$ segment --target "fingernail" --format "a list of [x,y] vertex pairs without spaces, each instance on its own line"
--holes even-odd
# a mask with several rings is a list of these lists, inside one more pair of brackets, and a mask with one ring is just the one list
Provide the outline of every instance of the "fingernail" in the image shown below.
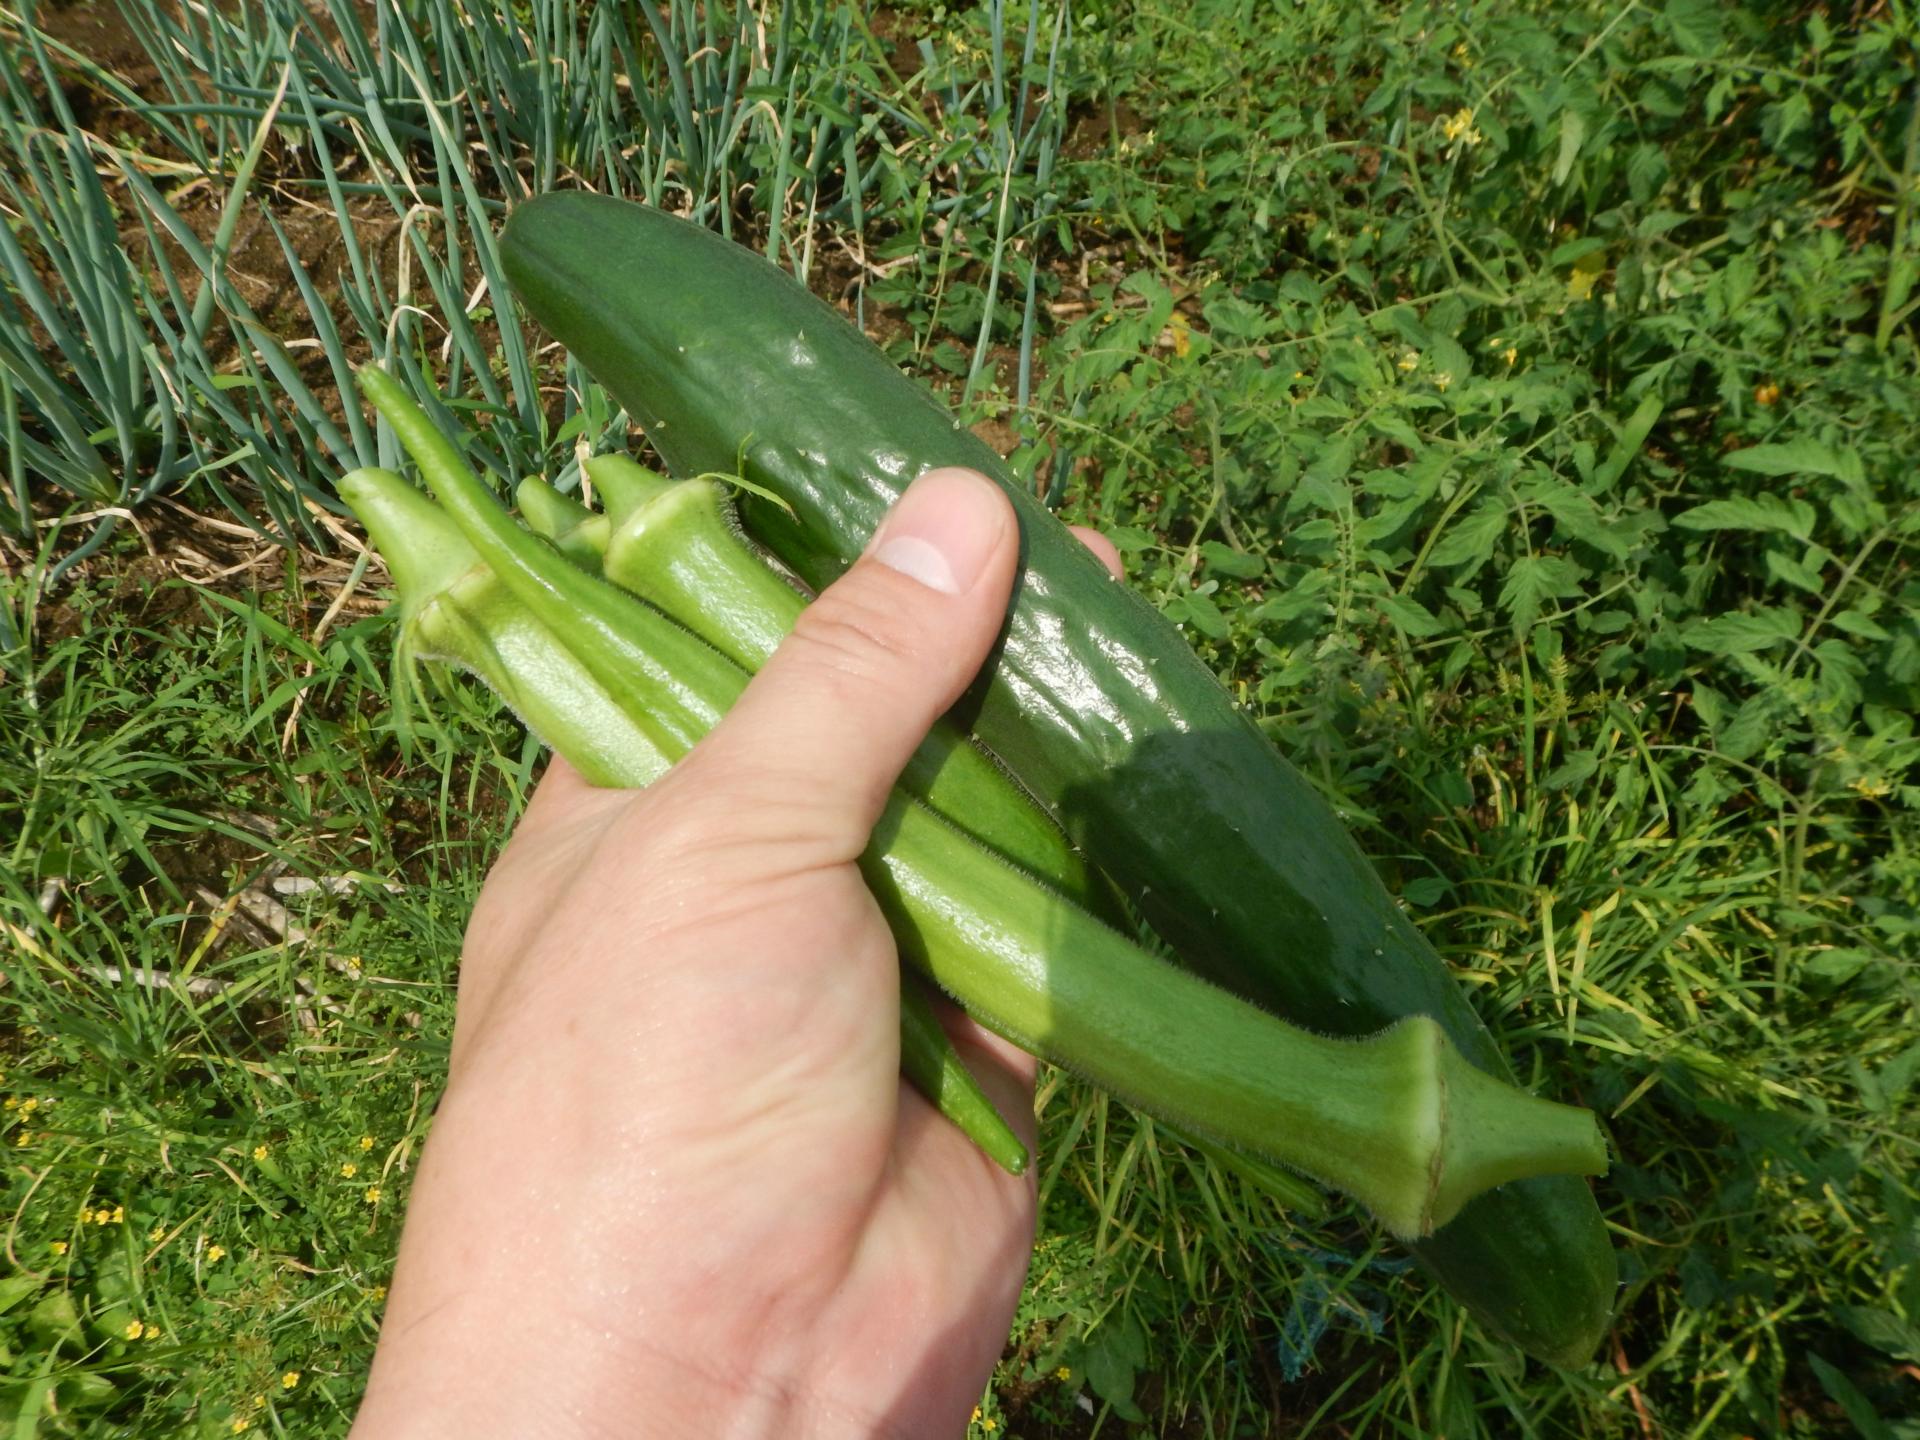
[[1005,503],[991,481],[971,469],[944,468],[926,472],[912,483],[883,521],[873,541],[872,558],[943,594],[958,595],[970,590],[998,545],[1007,521]]

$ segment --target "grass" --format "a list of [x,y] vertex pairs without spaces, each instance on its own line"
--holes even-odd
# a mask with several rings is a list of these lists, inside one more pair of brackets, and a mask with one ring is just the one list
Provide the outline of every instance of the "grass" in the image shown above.
[[1113,533],[1142,587],[1341,809],[1535,1082],[1600,1110],[1622,1159],[1600,1191],[1627,1267],[1617,1329],[1594,1367],[1562,1374],[1521,1365],[1346,1212],[1309,1224],[1061,1076],[1044,1086],[1043,1233],[1015,1332],[974,1434],[1913,1435],[1920,1298],[1915,1195],[1920,607],[1914,574],[1916,19],[1907,6],[1789,13],[1738,5],[993,5],[779,10],[761,36],[727,6],[668,5],[655,23],[560,0],[515,9],[385,6],[364,38],[346,5],[176,12],[140,2],[113,64],[61,38],[62,11],[0,15],[5,60],[0,415],[9,533],[1,597],[0,897],[9,1278],[0,1281],[0,1408],[21,1435],[343,1433],[364,1374],[411,1164],[441,1079],[459,928],[539,762],[508,716],[452,685],[444,731],[403,731],[386,684],[388,631],[327,481],[392,446],[340,399],[346,366],[375,354],[484,423],[499,473],[575,481],[575,448],[623,445],[626,421],[572,365],[503,317],[489,228],[518,195],[578,180],[694,212],[845,302],[903,364],[939,383],[1065,512]]
[[32,758],[6,797],[20,823],[6,869],[11,1025],[7,1109],[10,1180],[8,1343],[18,1379],[7,1397],[26,1433],[65,1433],[99,1415],[139,1414],[146,1433],[209,1433],[239,1417],[297,1426],[350,1415],[394,1242],[398,1185],[426,1122],[422,1077],[443,1061],[450,1000],[448,970],[479,869],[471,841],[446,829],[439,816],[470,805],[482,812],[523,791],[532,756],[496,717],[474,716],[506,749],[418,765],[391,779],[391,737],[361,703],[382,681],[372,658],[387,622],[362,614],[312,646],[285,627],[312,628],[294,591],[256,612],[170,582],[128,580],[111,589],[77,588],[22,627],[48,641],[20,656],[2,720],[10,752]]

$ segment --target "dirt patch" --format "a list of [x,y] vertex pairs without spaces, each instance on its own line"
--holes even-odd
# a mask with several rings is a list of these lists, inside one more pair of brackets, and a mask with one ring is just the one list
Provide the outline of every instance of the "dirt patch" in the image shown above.
[[874,37],[886,47],[886,60],[896,77],[904,82],[918,74],[924,68],[918,46],[922,28],[918,17],[908,15],[889,6],[879,6],[872,11],[869,22]]
[[[145,48],[117,6],[98,0],[84,0],[77,4],[49,6],[44,3],[35,10],[38,29],[50,42],[50,57],[57,68],[69,69],[73,63],[60,53],[60,47],[67,47],[95,66],[113,72],[145,98],[159,98],[160,74],[150,61]],[[69,88],[63,84],[63,91],[78,123],[89,129],[97,129],[114,114],[126,114],[107,95],[77,76]],[[24,45],[12,44],[24,59]]]
[[1123,99],[1103,104],[1076,103],[1069,109],[1068,132],[1062,151],[1063,156],[1070,160],[1088,160],[1107,151],[1119,142],[1144,134],[1149,128],[1145,118]]
[[[340,277],[350,268],[347,235],[333,211],[277,185],[243,211],[227,258],[226,277],[267,328],[288,349],[303,380],[336,424],[344,418],[344,405],[312,311],[297,284],[288,251],[307,274],[329,316],[349,363],[357,365],[371,358],[376,346],[362,332],[341,295]],[[402,222],[381,197],[350,196],[345,201],[355,243],[380,274],[391,277],[396,269]],[[189,210],[190,224],[203,240],[213,237],[226,199],[204,191],[204,199]],[[208,346],[217,362],[234,359],[235,345],[230,331],[220,326]],[[470,260],[462,283],[469,287],[478,274],[477,263]]]

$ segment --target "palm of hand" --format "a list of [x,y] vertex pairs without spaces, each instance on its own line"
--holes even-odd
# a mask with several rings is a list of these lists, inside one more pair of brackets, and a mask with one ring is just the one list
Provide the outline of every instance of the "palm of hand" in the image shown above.
[[[564,1388],[610,1425],[644,1412],[684,1416],[689,1433],[716,1434],[709,1418],[724,1410],[729,1433],[955,1434],[1003,1342],[1032,1244],[1033,1187],[1000,1171],[898,1077],[897,962],[892,938],[854,863],[816,864],[794,845],[790,820],[704,772],[697,756],[645,794],[592,791],[562,766],[547,777],[477,906],[463,963],[451,1086],[411,1200],[406,1265],[387,1324],[392,1341],[443,1344],[450,1326],[521,1343],[528,1323],[566,1337],[579,1372]],[[956,1016],[955,1039],[1004,1112],[1030,1132],[1031,1060]],[[495,1187],[461,1182],[510,1163]],[[593,962],[611,952],[624,958],[619,972]]]

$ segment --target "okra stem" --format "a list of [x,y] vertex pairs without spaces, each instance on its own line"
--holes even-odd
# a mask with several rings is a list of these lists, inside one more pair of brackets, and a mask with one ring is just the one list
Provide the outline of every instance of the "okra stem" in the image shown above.
[[549,540],[553,540],[582,523],[594,519],[596,512],[588,506],[562,492],[539,476],[530,474],[522,478],[515,488],[515,500],[528,527]]
[[[903,952],[984,1024],[1033,1052],[1078,1072],[1149,1113],[1318,1178],[1359,1199],[1396,1235],[1419,1236],[1446,1222],[1473,1193],[1527,1174],[1604,1172],[1606,1149],[1591,1113],[1527,1095],[1478,1071],[1456,1052],[1435,1020],[1416,1015],[1364,1040],[1334,1039],[1301,1031],[1145,952],[895,791],[860,863]],[[459,453],[389,376],[369,368],[361,381],[468,540],[535,617],[545,623],[669,756],[678,757],[715,723],[744,687],[745,675],[724,657],[633,597],[569,564],[512,521],[465,466]]]
[[560,492],[537,476],[528,476],[516,487],[515,499],[530,529],[554,543],[570,560],[598,570],[610,527],[608,519]]
[[637,509],[662,495],[678,482],[648,469],[627,455],[608,453],[587,458],[584,468],[591,483],[600,492],[602,509],[611,526],[618,527]]

